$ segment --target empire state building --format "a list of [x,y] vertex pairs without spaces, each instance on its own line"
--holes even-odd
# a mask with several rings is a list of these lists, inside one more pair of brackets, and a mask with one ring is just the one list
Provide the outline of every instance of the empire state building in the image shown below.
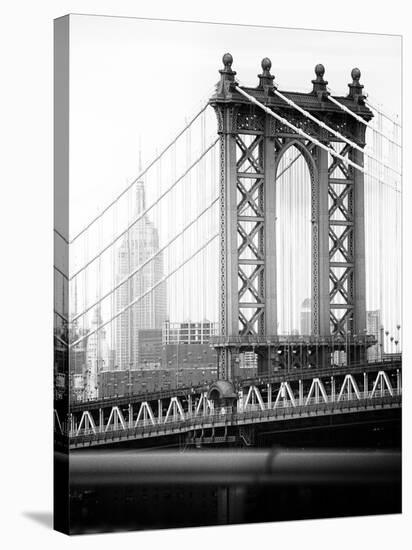
[[[132,277],[119,288],[116,294],[116,310],[120,311],[131,302],[146,292],[162,279],[164,272],[163,257],[162,252],[156,253],[159,249],[159,240],[158,231],[147,215],[143,215],[133,226],[125,236],[118,251],[117,266],[117,282],[121,281],[150,258],[156,256],[149,261]],[[166,282],[163,282],[118,317],[116,323],[116,366],[122,370],[137,368],[140,362],[139,353],[139,341],[141,329],[160,329],[167,316]],[[140,216],[145,209],[145,190],[143,182],[137,182],[135,186],[135,206],[134,219]]]

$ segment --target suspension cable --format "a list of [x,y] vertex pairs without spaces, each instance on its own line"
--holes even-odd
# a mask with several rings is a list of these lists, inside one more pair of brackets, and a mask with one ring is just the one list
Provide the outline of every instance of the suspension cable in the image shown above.
[[61,313],[59,312],[55,309],[54,310],[54,314],[55,314],[63,320],[63,321],[68,322],[69,322],[67,318]]
[[54,270],[60,274],[65,280],[69,281],[69,279],[67,275],[60,269],[55,265],[53,265]]
[[67,342],[58,336],[59,335],[54,334],[54,338],[66,347],[70,347],[69,346],[68,342]]
[[186,177],[186,176],[218,142],[220,138],[216,138],[202,154],[186,170],[173,184],[169,187],[147,208],[142,212],[117,236],[109,243],[97,254],[87,262],[72,275],[69,280],[73,280],[77,276],[96,260],[125,234],[140,220],[160,202],[166,195],[172,191],[180,181]]
[[101,324],[91,331],[79,338],[68,346],[72,348],[87,338],[99,331],[118,317],[127,311],[146,296],[153,291],[161,284],[165,282],[174,274],[207,247],[213,240],[219,236],[218,232],[212,236],[199,248],[170,272],[158,281],[148,289],[130,302],[109,319]]
[[391,143],[400,148],[401,148],[401,145],[388,137],[388,136],[370,124],[365,120],[330,95],[327,95],[328,99],[334,104],[340,108],[344,111],[352,116],[359,122],[360,122],[379,135],[384,138]]
[[402,129],[402,125],[398,122],[394,120],[386,113],[380,108],[377,107],[365,99],[365,104],[369,106],[371,109],[375,111],[383,117],[390,121],[393,125],[397,126]]
[[138,176],[113,200],[79,232],[70,240],[70,245],[75,241],[84,233],[98,220],[126,193],[141,179],[156,162],[161,159],[164,154],[171,148],[186,131],[199,117],[204,112],[208,106],[208,101],[201,109],[185,126],[170,143],[166,146]]
[[67,244],[69,244],[69,240],[64,236],[62,234],[57,228],[54,228],[53,231]]
[[[370,108],[374,110],[379,114],[380,114],[385,118],[387,119],[395,125],[401,128],[403,126],[399,122],[395,121],[391,116],[372,104],[365,98],[364,100],[365,104],[369,106]],[[283,89],[287,89],[285,87],[281,85],[280,81],[276,78],[275,84],[279,87]],[[333,91],[329,86],[326,86],[327,91],[332,95]],[[374,128],[372,125],[371,127],[372,131]],[[366,97],[370,97],[369,93]],[[238,78],[237,81],[239,82]],[[394,115],[397,116],[399,115]]]
[[275,181],[277,181],[283,174],[289,170],[292,166],[302,155],[303,154],[299,151],[295,158],[279,173],[281,174],[276,175],[276,177]]
[[160,254],[175,241],[192,226],[207,212],[214,206],[219,199],[219,197],[217,197],[205,208],[181,230],[153,254],[116,284],[112,289],[108,291],[92,304],[87,307],[83,311],[72,318],[72,322],[74,322],[84,315],[93,308],[98,305],[129,280]]
[[290,128],[298,134],[307,139],[319,147],[342,161],[346,164],[351,166],[359,171],[385,185],[397,192],[401,191],[385,182],[376,176],[368,172],[361,166],[322,143],[317,139],[295,126],[286,119],[273,111],[257,100],[238,86],[236,87],[237,91],[242,95],[261,108],[266,112]]
[[377,162],[383,166],[383,167],[388,169],[400,176],[402,175],[399,171],[381,161],[379,158],[372,154],[365,151],[363,148],[353,141],[344,136],[339,132],[330,127],[322,121],[313,116],[313,115],[295,103],[295,102],[288,98],[280,92],[274,88],[273,92],[288,104],[297,110],[305,116],[330,133],[336,137],[344,141],[353,148],[356,149]]

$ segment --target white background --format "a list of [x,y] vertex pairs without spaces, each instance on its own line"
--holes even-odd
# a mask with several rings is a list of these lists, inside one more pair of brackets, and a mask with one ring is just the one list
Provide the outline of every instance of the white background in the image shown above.
[[[132,1],[60,1],[44,0],[40,2],[10,1],[2,6],[0,23],[1,57],[0,111],[1,235],[0,262],[1,376],[0,381],[1,425],[0,537],[3,548],[111,548],[115,545],[129,548],[141,546],[181,548],[190,545],[199,549],[218,545],[242,547],[246,546],[329,549],[352,548],[408,548],[407,524],[410,519],[410,491],[404,491],[405,511],[402,516],[360,518],[137,533],[69,538],[50,530],[52,502],[52,238],[52,46],[53,18],[69,13],[91,13],[282,26],[404,34],[404,98],[410,97],[410,43],[412,36],[406,2],[394,0],[379,6],[374,1],[312,2],[297,0],[293,2],[268,1],[252,2],[210,0],[199,5],[185,0],[140,2]],[[404,213],[411,205],[408,181],[410,169],[410,138],[406,141],[406,134],[411,126],[410,108],[404,103],[405,150],[404,189]],[[407,420],[409,407],[407,402],[404,408],[405,457],[410,449],[409,424]],[[404,282],[410,281],[410,252],[405,241],[404,254]],[[411,215],[405,215],[404,240],[411,234]],[[404,314],[410,311],[410,292],[405,286]],[[408,380],[409,345],[405,355],[405,384]],[[405,343],[410,327],[405,317],[402,323]],[[405,488],[411,479],[405,466]],[[382,74],[382,79],[391,79],[391,74]]]

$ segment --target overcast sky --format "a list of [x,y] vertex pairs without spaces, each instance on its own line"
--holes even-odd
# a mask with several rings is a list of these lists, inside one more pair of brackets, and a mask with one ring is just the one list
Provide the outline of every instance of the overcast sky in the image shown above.
[[70,50],[70,98],[71,140],[70,144],[71,236],[75,233],[137,175],[139,141],[142,145],[143,165],[183,127],[185,119],[195,112],[204,100],[210,96],[218,79],[222,54],[229,50],[234,58],[233,68],[241,82],[247,85],[256,85],[262,57],[269,56],[272,61],[272,71],[282,90],[310,91],[316,63],[323,63],[326,68],[325,78],[335,94],[346,94],[352,68],[358,66],[362,72],[361,82],[374,101],[383,105],[388,112],[400,114],[401,88],[401,38],[392,36],[271,28],[156,21],[110,17],[73,15],[71,19]]

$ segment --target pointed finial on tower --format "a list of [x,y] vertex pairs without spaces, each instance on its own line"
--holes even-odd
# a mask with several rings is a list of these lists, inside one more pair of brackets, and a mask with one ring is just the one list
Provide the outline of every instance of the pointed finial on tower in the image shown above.
[[274,77],[270,72],[272,64],[271,60],[267,56],[261,60],[262,73],[258,75],[259,80],[259,84],[258,88],[264,89],[265,93],[267,93],[275,87],[273,83]]
[[361,71],[357,67],[351,70],[352,83],[348,84],[349,90],[348,97],[352,98],[355,102],[360,104],[364,104],[364,100],[366,96],[363,95],[362,91],[364,86],[360,84]]
[[216,90],[217,95],[230,96],[232,91],[234,91],[235,78],[236,72],[232,70],[233,56],[229,53],[225,53],[222,58],[224,68],[219,70],[221,77],[219,82],[217,83]]
[[313,86],[313,93],[318,95],[319,99],[321,99],[326,95],[328,95],[327,86],[328,82],[323,79],[325,72],[325,68],[323,64],[316,64],[315,69],[316,79],[312,80]]
[[[136,193],[135,214],[137,215],[144,211],[146,207],[145,206],[145,187],[143,178],[135,182]],[[143,169],[142,166],[142,153],[141,140],[141,136],[139,136],[139,143],[138,166],[138,171],[139,175],[141,174]]]
[[224,64],[224,69],[223,69],[219,71],[222,75],[224,73],[227,74],[236,74],[232,69],[231,67],[233,62],[233,56],[229,53],[225,53],[222,58],[223,66]]

